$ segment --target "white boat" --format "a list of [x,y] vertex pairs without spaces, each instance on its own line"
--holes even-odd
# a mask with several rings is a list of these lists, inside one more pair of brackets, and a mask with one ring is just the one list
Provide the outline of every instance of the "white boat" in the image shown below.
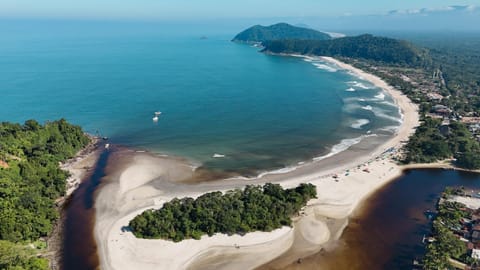
[[157,122],[159,118],[159,114],[160,115],[163,113],[159,111],[153,113],[156,115],[151,119],[155,122]]

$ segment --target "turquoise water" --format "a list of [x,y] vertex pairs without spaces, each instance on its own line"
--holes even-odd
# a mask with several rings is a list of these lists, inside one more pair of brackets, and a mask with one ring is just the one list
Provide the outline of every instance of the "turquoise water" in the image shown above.
[[[187,27],[175,27],[175,31],[161,24],[141,25],[122,23],[0,22],[0,121],[22,122],[32,118],[44,121],[65,118],[93,134],[98,133],[111,138],[114,143],[186,157],[208,168],[245,174],[284,167],[312,158],[343,150],[349,145],[360,142],[361,136],[389,136],[399,124],[400,115],[389,96],[382,95],[381,90],[345,72],[317,61],[306,61],[300,58],[273,56],[259,53],[258,48],[229,42],[236,33],[215,35],[215,29],[210,29],[208,39],[199,39],[204,34]],[[157,123],[152,122],[154,111],[163,112]],[[213,158],[213,154],[222,154],[225,158]]]

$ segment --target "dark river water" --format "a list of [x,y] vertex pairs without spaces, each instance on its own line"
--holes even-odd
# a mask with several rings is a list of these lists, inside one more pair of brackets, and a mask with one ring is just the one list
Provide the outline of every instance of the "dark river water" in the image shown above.
[[106,167],[109,155],[109,151],[103,151],[100,156],[98,161],[92,173],[79,187],[70,198],[65,207],[65,225],[64,223],[62,270],[91,270],[98,269],[99,261],[97,254],[97,248],[93,232],[95,220],[94,199],[95,192],[102,179],[105,175],[104,171]]
[[377,192],[366,201],[362,208],[358,210],[356,216],[350,219],[349,225],[345,230],[335,250],[331,252],[319,253],[303,260],[300,264],[294,263],[285,269],[325,269],[346,270],[413,269],[412,264],[414,259],[421,259],[426,247],[422,243],[422,238],[430,232],[431,225],[425,214],[426,210],[435,210],[435,205],[442,191],[448,186],[463,186],[467,188],[480,188],[480,174],[463,172],[453,170],[431,169],[418,169],[408,171],[402,176]]
[[[430,230],[430,224],[424,213],[428,210],[434,210],[437,199],[446,186],[463,186],[469,188],[480,188],[480,174],[452,170],[432,169],[417,169],[407,171],[400,177],[371,196],[350,220],[349,225],[344,232],[334,251],[318,253],[302,260],[300,264],[294,263],[284,269],[333,269],[337,270],[350,269],[366,270],[385,269],[412,269],[412,263],[415,258],[420,259],[424,253],[424,246],[421,241],[424,235],[428,234]],[[104,175],[104,171],[110,154],[106,151],[101,154],[99,161],[90,178],[86,180],[74,194],[66,208],[66,217],[64,235],[64,243],[63,270],[84,270],[97,269],[99,264],[93,232],[94,218],[94,193]]]

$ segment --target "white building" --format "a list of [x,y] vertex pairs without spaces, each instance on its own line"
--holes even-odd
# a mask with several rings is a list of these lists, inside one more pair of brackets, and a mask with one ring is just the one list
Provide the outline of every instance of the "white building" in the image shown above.
[[480,250],[478,249],[472,249],[472,253],[471,256],[473,259],[480,260]]

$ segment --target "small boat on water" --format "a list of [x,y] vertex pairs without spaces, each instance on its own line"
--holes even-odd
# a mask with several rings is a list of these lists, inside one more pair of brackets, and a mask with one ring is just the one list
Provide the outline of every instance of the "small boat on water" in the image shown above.
[[156,112],[154,112],[154,114],[155,116],[151,119],[155,122],[157,122],[159,118],[159,114],[160,115],[163,113],[159,111]]

